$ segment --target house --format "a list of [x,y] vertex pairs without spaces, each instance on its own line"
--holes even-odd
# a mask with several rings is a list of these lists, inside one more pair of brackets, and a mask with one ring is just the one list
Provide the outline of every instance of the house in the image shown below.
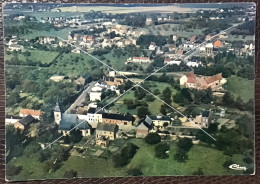
[[114,124],[128,126],[132,126],[134,121],[135,120],[133,116],[129,115],[113,114],[103,113],[102,116],[102,122],[108,124]]
[[210,40],[214,35],[213,33],[206,35],[205,40],[206,41]]
[[79,119],[77,115],[78,114],[67,114],[63,113],[62,116],[61,120],[59,124],[59,128],[58,129],[59,133],[61,133],[65,136],[66,135],[70,135],[70,131],[74,128],[76,130],[80,130],[82,134],[82,136],[87,136],[91,135],[91,127],[86,120]]
[[21,45],[15,44],[11,44],[13,45],[9,45],[7,50],[10,51],[21,51],[25,48]]
[[224,32],[219,35],[219,39],[226,39],[228,36],[229,35],[225,32]]
[[150,61],[149,57],[132,57],[134,58],[130,58],[126,61],[128,62],[139,63],[151,63],[151,59]]
[[40,119],[41,111],[40,110],[26,109],[21,109],[19,113],[20,118],[21,117],[25,117],[29,115],[30,115],[36,119]]
[[93,44],[94,42],[94,37],[90,35],[85,35],[83,36],[83,40],[85,43],[89,43]]
[[222,47],[222,42],[220,40],[216,40],[218,41],[215,41],[213,45],[214,45],[214,48]]
[[153,50],[152,51],[156,49],[157,46],[156,45],[154,42],[151,42],[149,46],[149,50]]
[[197,76],[193,73],[191,72],[186,74],[180,78],[180,85],[184,86],[188,88],[194,88],[198,90],[206,89],[211,88],[212,90],[216,90],[220,88],[222,86],[224,82],[223,83],[222,73],[217,74],[213,76]]
[[118,86],[123,84],[124,82],[124,78],[114,77],[104,76],[103,79],[106,84],[109,85],[114,86],[112,85]]
[[116,137],[116,133],[118,130],[118,126],[115,124],[99,123],[98,124],[96,130],[96,139],[101,138],[99,137],[103,137],[110,140],[114,140]]
[[208,128],[211,122],[212,111],[210,110],[206,110],[201,113],[203,114],[198,115],[194,118],[193,122],[201,128]]
[[90,97],[90,101],[93,101],[91,102],[97,101],[95,100],[101,101],[101,97],[102,93],[101,91],[92,91],[89,93]]
[[190,42],[193,43],[196,41],[197,36],[196,35],[192,35],[190,38]]
[[24,117],[15,123],[14,122],[14,127],[17,129],[24,130],[28,128],[31,123],[35,122],[35,118],[33,116],[29,115],[25,117]]
[[145,121],[147,124],[151,126],[152,125],[153,125],[160,128],[165,127],[169,125],[170,125],[171,121],[171,119],[167,116],[160,116],[150,115],[148,116],[147,114]]
[[109,144],[109,139],[104,136],[102,136],[97,138],[96,139],[96,145],[100,146],[102,148],[106,148]]
[[200,56],[205,57],[214,57],[214,55],[213,51],[214,45],[211,43],[207,43],[205,47],[200,47],[200,48],[199,52]]
[[136,133],[136,137],[139,138],[143,138],[147,136],[149,132],[149,131],[151,128],[152,127],[145,122],[143,122],[137,126]]
[[196,76],[193,72],[189,72],[187,73],[180,78],[180,85],[184,86],[184,84],[185,86],[188,81],[189,78],[189,81],[194,80],[196,80]]
[[[90,107],[87,112],[87,116],[86,119],[89,124],[94,128],[96,128],[98,123],[100,123],[101,122],[102,124],[102,116],[103,110],[102,110],[98,108],[96,108]],[[80,115],[77,116],[80,118]]]
[[178,36],[177,35],[173,35],[172,38],[173,41],[176,42],[178,38]]
[[43,37],[39,37],[39,43],[42,44],[50,44],[55,41],[55,37],[47,36],[41,36]]
[[152,24],[153,22],[152,18],[146,18],[146,22],[145,23],[147,26]]
[[108,76],[111,77],[115,77],[116,75],[116,71],[114,70],[109,70]]
[[177,48],[176,49],[176,45],[172,44],[170,44],[168,45],[169,51],[170,52],[175,52]]
[[164,64],[173,65],[173,64],[180,65],[181,63],[181,61],[179,60],[169,59],[171,58],[165,58],[164,60]]
[[10,115],[7,114],[5,117],[5,123],[8,124],[13,124],[22,119],[22,118],[18,116]]
[[75,82],[76,84],[85,86],[92,81],[92,79],[91,75],[87,74],[89,73],[84,73],[82,76],[75,80]]

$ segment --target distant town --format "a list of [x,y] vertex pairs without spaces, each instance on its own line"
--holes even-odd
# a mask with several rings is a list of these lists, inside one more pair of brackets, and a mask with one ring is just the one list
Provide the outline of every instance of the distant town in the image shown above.
[[[7,179],[14,181],[33,179],[88,177],[123,176],[192,175],[217,175],[250,174],[254,173],[254,104],[255,6],[250,4],[211,5],[215,8],[180,8],[180,12],[158,12],[158,9],[147,11],[148,7],[143,7],[143,11],[135,12],[139,6],[128,7],[129,12],[119,13],[115,6],[94,6],[92,11],[90,6],[73,6],[22,4],[7,4],[4,8],[4,32],[6,79],[6,142]],[[233,168],[231,164],[238,164],[242,167]],[[108,13],[112,7],[116,13]]]

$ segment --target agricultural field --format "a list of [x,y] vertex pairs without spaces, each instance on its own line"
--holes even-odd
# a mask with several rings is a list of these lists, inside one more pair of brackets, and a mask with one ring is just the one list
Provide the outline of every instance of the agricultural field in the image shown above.
[[[242,174],[242,172],[240,171],[229,170],[223,167],[223,163],[227,160],[231,158],[231,157],[225,155],[220,151],[213,148],[207,147],[200,145],[194,145],[191,149],[188,154],[189,159],[184,163],[179,163],[174,159],[174,155],[177,147],[175,142],[170,142],[170,146],[169,157],[168,159],[159,159],[155,157],[154,146],[150,146],[141,139],[132,139],[131,141],[139,147],[139,148],[136,154],[129,165],[127,165],[127,168],[140,168],[145,176],[162,175],[160,176],[169,175],[192,175],[193,171],[197,171],[198,167],[201,167],[205,175],[221,175],[225,174],[229,175],[236,174]],[[242,165],[249,166],[242,161],[242,155],[237,155],[237,154],[232,157],[232,159],[235,163]]]
[[9,61],[13,58],[17,58],[16,57],[20,60],[25,62],[26,65],[26,61],[29,59],[33,61],[36,61],[43,64],[48,64],[52,62],[58,55],[60,53],[52,51],[34,50],[25,50],[29,52],[30,52],[30,56],[24,56],[26,55],[22,52],[23,53],[18,53],[16,54],[12,53],[8,54],[6,51],[5,56],[5,61]]

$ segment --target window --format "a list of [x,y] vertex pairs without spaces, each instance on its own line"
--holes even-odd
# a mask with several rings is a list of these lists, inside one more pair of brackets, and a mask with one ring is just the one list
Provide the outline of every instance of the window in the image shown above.
[[124,125],[127,125],[127,122],[124,122]]

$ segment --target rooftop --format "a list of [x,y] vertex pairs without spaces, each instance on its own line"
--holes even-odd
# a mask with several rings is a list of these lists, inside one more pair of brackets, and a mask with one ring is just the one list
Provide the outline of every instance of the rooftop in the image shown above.
[[118,126],[116,124],[112,124],[98,123],[97,128],[96,126],[96,130],[107,131],[113,132],[116,131],[116,130]]
[[122,120],[130,121],[134,121],[134,117],[130,115],[126,115],[116,114],[112,114],[104,113],[103,116],[103,118],[109,119]]

